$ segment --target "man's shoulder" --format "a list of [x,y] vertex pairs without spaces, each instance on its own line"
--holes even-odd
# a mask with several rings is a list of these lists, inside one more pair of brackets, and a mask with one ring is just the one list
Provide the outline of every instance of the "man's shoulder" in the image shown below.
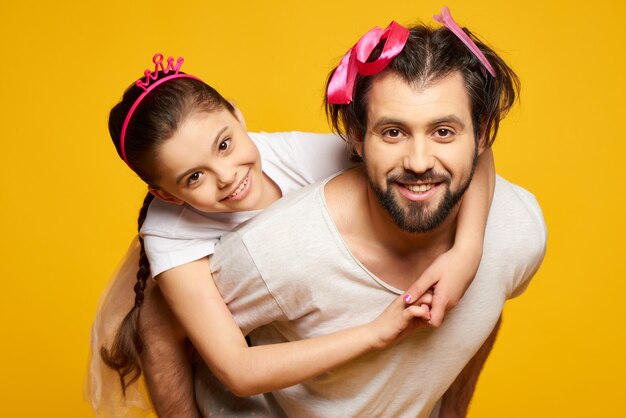
[[541,209],[534,195],[525,189],[497,176],[495,190],[485,235],[485,242],[481,264],[502,277],[513,279],[507,282],[507,297],[519,295],[525,288],[529,280],[539,268],[545,255],[547,242],[547,230]]
[[264,210],[256,217],[238,227],[237,231],[240,236],[246,236],[259,231],[265,231],[272,228],[276,232],[285,230],[285,228],[294,228],[300,226],[309,221],[316,211],[316,208],[323,204],[322,197],[324,181],[320,181],[302,188],[280,199],[272,204]]
[[513,220],[517,222],[522,222],[545,229],[545,223],[543,217],[542,211],[536,198],[532,193],[520,186],[510,182],[500,176],[496,176],[496,184],[490,214],[490,219],[495,218],[502,221],[510,222]]

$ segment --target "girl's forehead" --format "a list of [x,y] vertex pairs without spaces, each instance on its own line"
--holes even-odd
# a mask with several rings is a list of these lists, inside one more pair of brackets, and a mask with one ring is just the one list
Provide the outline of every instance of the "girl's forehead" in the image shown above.
[[197,112],[183,121],[174,134],[160,145],[157,151],[157,157],[162,167],[179,170],[204,158],[215,148],[224,135],[236,128],[237,121],[227,112]]
[[214,111],[200,110],[195,110],[189,113],[184,119],[180,125],[181,129],[185,125],[190,124],[197,125],[201,125],[208,129],[214,124],[231,123],[235,123],[238,121],[231,112],[226,109],[218,109]]

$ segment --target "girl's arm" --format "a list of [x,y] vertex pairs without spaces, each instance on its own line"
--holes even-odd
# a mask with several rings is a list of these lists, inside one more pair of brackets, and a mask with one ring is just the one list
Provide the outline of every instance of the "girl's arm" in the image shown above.
[[462,200],[457,221],[457,227],[454,246],[447,252],[439,256],[433,263],[407,291],[411,295],[418,298],[429,289],[433,288],[434,293],[431,311],[432,318],[430,324],[437,327],[442,323],[445,313],[459,302],[475,276],[479,266],[482,255],[484,237],[488,214],[493,196],[495,185],[495,169],[491,148],[487,148],[479,157],[475,173],[470,185]]
[[428,300],[421,300],[416,304],[407,306],[401,297],[396,298],[378,318],[370,323],[328,335],[295,342],[249,347],[212,280],[208,260],[204,258],[169,270],[158,276],[159,285],[165,298],[184,328],[199,354],[217,377],[237,396],[246,396],[273,391],[296,384],[311,378],[369,351],[384,348],[425,322],[416,320],[416,318],[429,319]]

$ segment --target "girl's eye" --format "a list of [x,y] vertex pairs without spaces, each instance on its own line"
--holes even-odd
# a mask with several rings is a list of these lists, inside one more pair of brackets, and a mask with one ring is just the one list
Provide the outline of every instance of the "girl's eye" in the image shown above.
[[195,172],[188,177],[187,183],[188,185],[192,185],[196,183],[200,180],[202,173],[200,172]]
[[229,148],[231,140],[232,139],[225,139],[225,140],[219,143],[218,147],[219,151],[225,151]]

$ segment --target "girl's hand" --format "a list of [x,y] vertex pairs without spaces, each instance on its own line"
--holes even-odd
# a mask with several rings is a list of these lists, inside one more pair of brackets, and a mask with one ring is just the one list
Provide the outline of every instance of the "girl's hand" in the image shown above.
[[373,349],[384,349],[392,343],[400,340],[413,331],[418,328],[426,325],[426,321],[430,320],[430,309],[429,304],[432,299],[432,295],[426,294],[418,303],[412,304],[408,304],[404,301],[403,296],[397,297],[369,326],[373,328],[371,334],[374,336]]
[[438,327],[442,324],[445,314],[452,308],[457,305],[474,278],[478,269],[482,252],[474,251],[463,251],[459,248],[454,247],[437,258],[405,293],[406,301],[409,303],[425,294],[430,288],[433,293],[431,309],[431,319],[427,322],[434,327]]

